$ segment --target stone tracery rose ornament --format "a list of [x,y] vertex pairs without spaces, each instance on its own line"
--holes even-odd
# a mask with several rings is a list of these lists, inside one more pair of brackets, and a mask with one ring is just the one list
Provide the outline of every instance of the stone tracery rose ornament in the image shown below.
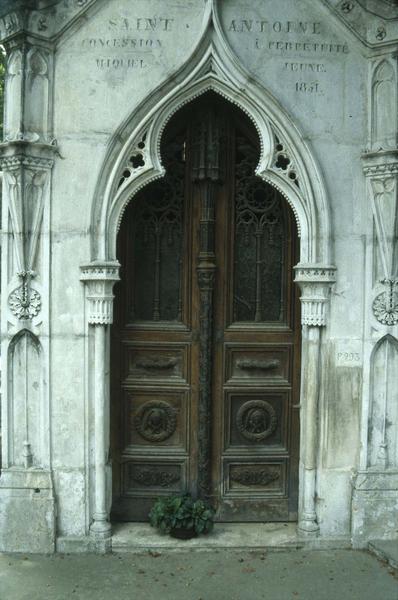
[[249,440],[260,442],[264,440],[274,432],[277,426],[278,421],[275,410],[269,403],[263,400],[252,400],[244,403],[240,408],[237,414],[236,423],[238,429],[242,436]]
[[387,34],[386,30],[384,26],[379,26],[377,29],[376,34],[376,38],[381,41],[385,38]]
[[345,13],[347,13],[351,12],[354,6],[353,2],[348,1],[344,1],[341,6],[341,10]]
[[29,288],[26,282],[25,282],[11,293],[9,297],[9,305],[12,312],[17,318],[22,320],[33,319],[39,312],[41,308],[41,296],[36,290]]
[[156,442],[160,442],[169,438],[175,431],[177,423],[176,414],[176,410],[166,402],[162,401],[149,401],[140,407],[134,419],[134,425],[136,430],[142,437],[148,441]]
[[377,320],[381,323],[385,325],[392,326],[398,324],[398,301],[396,297],[394,299],[394,294],[391,295],[387,292],[383,292],[377,295],[373,303],[373,312]]

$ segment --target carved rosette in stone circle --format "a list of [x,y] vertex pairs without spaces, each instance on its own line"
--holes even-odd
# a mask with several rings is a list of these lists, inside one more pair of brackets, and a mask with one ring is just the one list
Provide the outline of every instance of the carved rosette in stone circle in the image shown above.
[[9,297],[9,305],[12,312],[18,319],[33,319],[39,312],[41,308],[41,296],[36,290],[29,288],[24,284],[12,291]]
[[261,442],[271,435],[275,431],[278,422],[275,410],[269,403],[263,400],[252,400],[244,403],[240,408],[237,414],[236,423],[238,429],[242,436],[251,441],[256,441]]
[[377,320],[381,323],[385,325],[392,326],[398,324],[398,302],[396,298],[391,301],[387,292],[382,292],[377,295],[373,303],[373,312]]
[[166,402],[162,401],[150,401],[141,406],[134,419],[134,426],[138,433],[145,439],[152,442],[160,442],[166,440],[175,432],[177,423],[176,410]]

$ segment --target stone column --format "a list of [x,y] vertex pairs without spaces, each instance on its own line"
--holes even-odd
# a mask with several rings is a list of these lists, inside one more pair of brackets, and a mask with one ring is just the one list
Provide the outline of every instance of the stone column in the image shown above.
[[81,279],[86,285],[86,297],[88,304],[87,320],[89,327],[94,328],[94,346],[93,350],[94,358],[94,369],[91,377],[94,409],[94,443],[95,449],[94,460],[95,482],[94,506],[90,531],[94,539],[96,548],[105,551],[110,548],[111,528],[107,503],[107,483],[106,472],[108,460],[109,438],[109,376],[108,353],[109,327],[113,320],[113,300],[114,296],[112,291],[114,283],[119,280],[119,262],[94,262],[81,268],[82,273]]
[[302,361],[301,406],[301,444],[300,457],[302,478],[301,483],[301,498],[298,528],[300,533],[309,536],[316,536],[319,532],[319,525],[317,519],[315,498],[316,494],[316,477],[318,450],[318,404],[319,388],[321,377],[321,328],[326,325],[327,307],[331,286],[335,280],[335,268],[331,266],[300,264],[295,267],[296,274],[295,281],[300,287],[302,293],[301,297],[302,317]]

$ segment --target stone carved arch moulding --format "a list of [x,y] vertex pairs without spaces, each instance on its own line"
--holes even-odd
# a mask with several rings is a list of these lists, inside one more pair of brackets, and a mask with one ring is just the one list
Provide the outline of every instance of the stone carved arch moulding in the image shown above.
[[[88,324],[108,326],[112,321],[113,283],[118,280],[118,264],[116,260],[116,241],[118,229],[126,206],[143,187],[163,176],[165,172],[161,161],[160,146],[163,132],[173,115],[186,105],[207,92],[215,93],[236,106],[250,118],[257,130],[261,145],[261,152],[256,174],[279,190],[290,205],[296,217],[300,234],[300,263],[296,267],[296,280],[301,289],[303,336],[303,343],[307,344],[307,366],[302,375],[306,406],[303,415],[306,431],[312,433],[301,441],[300,453],[303,458],[299,528],[311,535],[319,531],[316,512],[315,474],[317,447],[317,410],[321,339],[320,329],[325,326],[330,287],[335,279],[335,269],[332,265],[330,209],[323,178],[311,151],[295,124],[280,104],[241,64],[228,45],[219,22],[215,2],[209,2],[200,40],[185,64],[147,97],[120,126],[111,139],[94,194],[91,217],[91,263],[83,266],[81,279],[87,284]],[[110,536],[111,527],[107,517],[107,494],[103,461],[108,435],[106,422],[97,421],[95,430],[96,468],[95,507],[91,531],[104,539]],[[94,327],[95,376],[95,405],[101,412],[104,402],[103,392],[108,383],[103,376],[107,372],[106,327]],[[145,435],[172,435],[173,417],[157,406],[155,415],[150,409],[147,415],[139,415],[135,425]],[[276,425],[275,415],[262,404],[248,418],[242,417],[242,434],[258,436],[271,435]]]
[[233,53],[225,39],[214,8],[210,8],[201,40],[184,66],[170,79],[151,94],[119,128],[111,141],[95,194],[92,213],[92,260],[101,261],[114,260],[116,255],[116,242],[117,232],[126,206],[141,188],[164,175],[160,154],[160,145],[163,131],[171,118],[180,108],[209,91],[216,93],[235,105],[248,115],[256,127],[261,145],[261,154],[256,173],[280,191],[290,205],[295,215],[301,239],[300,262],[305,263],[329,265],[331,261],[330,232],[330,213],[326,193],[321,174],[313,157],[296,126],[274,97],[244,69]]

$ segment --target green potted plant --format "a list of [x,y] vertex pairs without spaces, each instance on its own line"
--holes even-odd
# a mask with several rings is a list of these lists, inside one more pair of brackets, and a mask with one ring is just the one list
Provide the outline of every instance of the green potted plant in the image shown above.
[[150,525],[157,528],[163,533],[168,533],[172,536],[181,539],[189,539],[198,535],[208,533],[213,529],[214,510],[204,501],[199,499],[195,501],[190,494],[160,498],[156,501],[149,514]]

